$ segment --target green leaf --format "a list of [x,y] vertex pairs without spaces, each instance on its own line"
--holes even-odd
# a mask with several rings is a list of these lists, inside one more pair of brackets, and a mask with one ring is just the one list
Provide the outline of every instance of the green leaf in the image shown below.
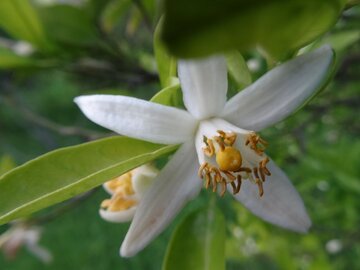
[[0,69],[5,69],[20,68],[36,66],[37,65],[36,60],[28,57],[24,57],[16,54],[13,51],[9,49],[0,47]]
[[16,167],[15,161],[9,156],[5,155],[0,160],[0,175],[2,175]]
[[180,88],[180,87],[179,83],[176,84],[163,89],[160,91],[155,95],[154,95],[150,101],[156,103],[169,106],[181,108],[184,108],[182,92]]
[[325,37],[321,40],[322,41],[318,43],[313,47],[320,47],[325,44],[330,44],[333,49],[338,53],[345,51],[348,47],[354,44],[360,40],[360,31],[358,30],[346,30],[348,31],[343,31],[334,33]]
[[208,207],[194,212],[186,217],[178,226],[172,237],[167,250],[163,266],[163,270],[182,270],[186,269],[207,270],[225,270],[225,221],[221,212],[215,206],[210,206]]
[[89,190],[99,185],[108,180],[120,175],[133,168],[150,161],[160,156],[175,150],[177,146],[168,146],[150,143],[125,137],[112,137],[96,141],[53,151],[26,163],[19,167],[0,177],[0,224],[8,222],[14,219],[28,215],[36,211],[62,201]]
[[252,80],[250,70],[249,70],[244,58],[243,57],[238,51],[233,51],[226,54],[226,59],[227,63],[228,71],[230,75],[235,81],[236,82],[238,87],[241,89],[251,84]]
[[101,16],[101,20],[103,28],[108,32],[111,32],[115,26],[119,21],[125,12],[131,7],[132,1],[130,0],[113,0],[107,4]]
[[44,49],[49,49],[50,45],[47,38],[41,23],[35,10],[28,0],[2,0],[0,3],[0,27],[6,31],[13,37],[22,40],[28,41],[36,47]]
[[160,38],[160,34],[163,23],[163,19],[161,19],[158,24],[155,30],[154,35],[154,50],[160,81],[162,87],[166,87],[172,84],[173,78],[176,77],[177,67],[176,59],[168,53],[168,52],[161,39]]
[[49,38],[57,43],[80,45],[90,45],[96,42],[98,37],[97,36],[94,24],[91,20],[91,17],[85,11],[78,7],[58,4],[39,8],[39,14]]
[[329,29],[336,21],[344,5],[344,0],[276,0],[272,1],[264,0],[245,1],[235,0],[200,0],[196,1],[188,0],[179,1],[175,0],[165,0],[165,18],[162,36],[171,53],[183,58],[198,57],[234,49],[239,49],[243,51],[256,46],[270,58],[277,59],[283,59],[290,53],[309,43]]

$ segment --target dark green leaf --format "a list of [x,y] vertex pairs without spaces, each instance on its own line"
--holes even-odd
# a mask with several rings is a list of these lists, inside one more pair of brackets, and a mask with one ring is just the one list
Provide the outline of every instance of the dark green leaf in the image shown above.
[[233,49],[245,50],[256,46],[269,57],[276,59],[282,59],[295,50],[307,44],[328,30],[330,26],[334,24],[342,9],[345,1],[341,0],[276,0],[272,1],[264,0],[245,1],[233,0],[200,0],[196,1],[188,0],[179,1],[175,0],[165,0],[165,18],[162,38],[172,53],[179,57],[198,57]]
[[0,177],[0,224],[5,223],[17,218],[28,215],[36,211],[62,201],[89,190],[99,185],[108,180],[120,175],[129,170],[174,150],[177,146],[168,146],[150,143],[125,137],[112,137],[76,146],[64,148],[54,151],[28,162],[21,166]]
[[186,269],[207,270],[225,270],[225,221],[221,212],[214,206],[210,207],[196,211],[186,217],[184,221],[179,225],[173,235],[168,247],[162,270],[182,270]]
[[96,30],[92,21],[89,15],[83,10],[77,7],[68,5],[51,5],[39,9],[39,14],[44,26],[48,36],[56,43],[60,43],[80,45],[87,45],[95,43],[97,41],[97,37]]

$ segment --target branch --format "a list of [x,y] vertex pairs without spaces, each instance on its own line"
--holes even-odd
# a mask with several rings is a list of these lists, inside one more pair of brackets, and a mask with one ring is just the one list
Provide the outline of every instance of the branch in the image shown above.
[[111,134],[98,132],[91,130],[79,127],[62,125],[52,121],[32,111],[23,104],[13,98],[8,96],[9,97],[4,97],[4,103],[21,114],[22,117],[28,121],[35,124],[39,126],[55,132],[61,135],[68,136],[79,136],[84,138],[88,140],[93,140],[109,136]]

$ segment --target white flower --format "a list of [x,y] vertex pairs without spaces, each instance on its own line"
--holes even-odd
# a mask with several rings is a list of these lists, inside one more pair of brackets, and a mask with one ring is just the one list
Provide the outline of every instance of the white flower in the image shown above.
[[52,260],[52,254],[45,248],[39,245],[39,241],[41,237],[41,228],[33,226],[30,227],[20,222],[20,223],[14,225],[0,236],[0,250],[2,250],[7,258],[12,259],[16,257],[17,253],[22,246],[25,246],[29,252],[45,263],[50,263]]
[[103,184],[104,189],[111,195],[111,199],[107,199],[102,202],[99,213],[102,218],[110,222],[120,223],[123,222],[131,221],[134,216],[138,204],[146,191],[150,186],[155,178],[158,174],[158,170],[153,166],[149,164],[145,164],[130,171],[118,177]]
[[145,194],[138,206],[133,220],[120,250],[122,256],[132,256],[142,249],[167,226],[187,202],[198,194],[203,184],[199,179],[198,172],[205,180],[205,185],[214,189],[219,188],[224,192],[224,187],[234,194],[234,198],[239,201],[256,215],[269,222],[294,231],[305,232],[312,225],[299,195],[284,173],[263,153],[266,143],[255,132],[281,121],[312,96],[316,90],[322,87],[328,78],[334,55],[330,47],[325,46],[313,52],[300,56],[270,71],[257,81],[226,102],[227,82],[227,70],[224,58],[219,56],[198,60],[180,61],[178,69],[185,104],[187,111],[130,97],[99,95],[77,97],[75,101],[87,117],[96,123],[123,135],[156,143],[171,144],[183,144],[162,170],[153,184]]

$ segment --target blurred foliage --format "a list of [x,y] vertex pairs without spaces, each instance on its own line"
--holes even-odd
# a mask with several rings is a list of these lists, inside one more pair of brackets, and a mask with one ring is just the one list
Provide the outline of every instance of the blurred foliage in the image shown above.
[[[173,0],[165,0],[165,18],[163,36],[171,52],[180,57],[198,57],[221,51],[236,49],[243,51],[254,46],[258,46],[266,56],[274,60],[283,59],[289,54],[309,43],[317,37],[327,31],[331,25],[335,23],[345,4],[345,0],[319,0],[315,1],[307,0],[278,0],[268,1],[264,0],[242,1],[235,0],[221,1],[215,0],[211,1],[203,0],[194,2],[190,0],[177,1]],[[318,10],[322,10],[315,17],[313,13]]]
[[225,269],[225,252],[224,248],[225,238],[225,221],[223,215],[216,206],[213,198],[206,208],[201,208],[188,215],[179,225],[174,232],[168,247],[162,270],[190,269],[198,269],[221,270]]
[[[168,53],[166,45],[174,50],[193,48],[180,45],[185,43],[184,34],[196,34],[196,26],[205,27],[209,39],[199,39],[205,46],[194,49],[205,49],[202,53],[224,48],[225,39],[211,38],[215,35],[205,16],[219,9],[211,8],[200,17],[181,25],[166,25],[168,38],[153,40],[153,32],[163,10],[169,8],[169,3],[175,3],[174,10],[182,1],[165,1],[165,6],[154,0],[69,0],[65,1],[45,0],[2,0],[0,7],[0,175],[16,166],[54,149],[77,144],[110,135],[105,130],[87,121],[71,101],[80,94],[105,93],[128,95],[148,99],[157,94],[152,101],[182,107],[181,93],[177,81],[172,78],[175,73],[173,59]],[[226,220],[225,256],[227,269],[360,269],[360,203],[358,199],[360,191],[360,145],[359,141],[360,125],[358,120],[360,104],[360,9],[356,1],[349,1],[344,12],[340,15],[341,0],[319,4],[335,3],[330,15],[313,8],[306,15],[323,21],[321,29],[305,37],[294,30],[299,39],[283,43],[286,54],[310,42],[305,51],[329,42],[337,52],[337,71],[334,81],[304,108],[283,122],[261,133],[270,143],[269,154],[287,173],[303,197],[314,225],[308,235],[300,235],[280,229],[261,221],[227,195],[216,202]],[[127,224],[109,224],[99,219],[97,213],[100,202],[107,195],[102,191],[97,191],[79,204],[42,224],[45,230],[41,243],[53,253],[55,262],[46,266],[22,249],[15,260],[9,261],[0,255],[0,268],[8,270],[25,269],[160,269],[171,234],[177,222],[191,217],[186,213],[204,213],[198,210],[208,206],[209,194],[204,190],[200,197],[189,205],[168,229],[136,257],[129,259],[119,258],[118,249],[127,229]],[[273,63],[261,52],[245,45],[230,49],[241,49],[241,54],[237,51],[230,52],[228,58],[230,96],[263,74]],[[282,30],[292,34],[293,23],[284,28],[261,24],[261,20],[251,27],[247,23],[243,30],[249,33],[259,26],[272,37],[263,41],[265,45],[280,44],[276,39],[282,37]],[[255,39],[246,40],[235,25],[223,31],[238,40],[253,43]],[[34,221],[63,208],[63,203],[34,215]],[[202,8],[200,2],[191,9],[181,8],[191,15],[196,14],[196,8]],[[265,46],[275,58],[282,57],[270,46]],[[5,231],[9,225],[0,226],[0,232]],[[295,1],[312,5],[313,1]],[[331,28],[339,15],[339,21]]]

